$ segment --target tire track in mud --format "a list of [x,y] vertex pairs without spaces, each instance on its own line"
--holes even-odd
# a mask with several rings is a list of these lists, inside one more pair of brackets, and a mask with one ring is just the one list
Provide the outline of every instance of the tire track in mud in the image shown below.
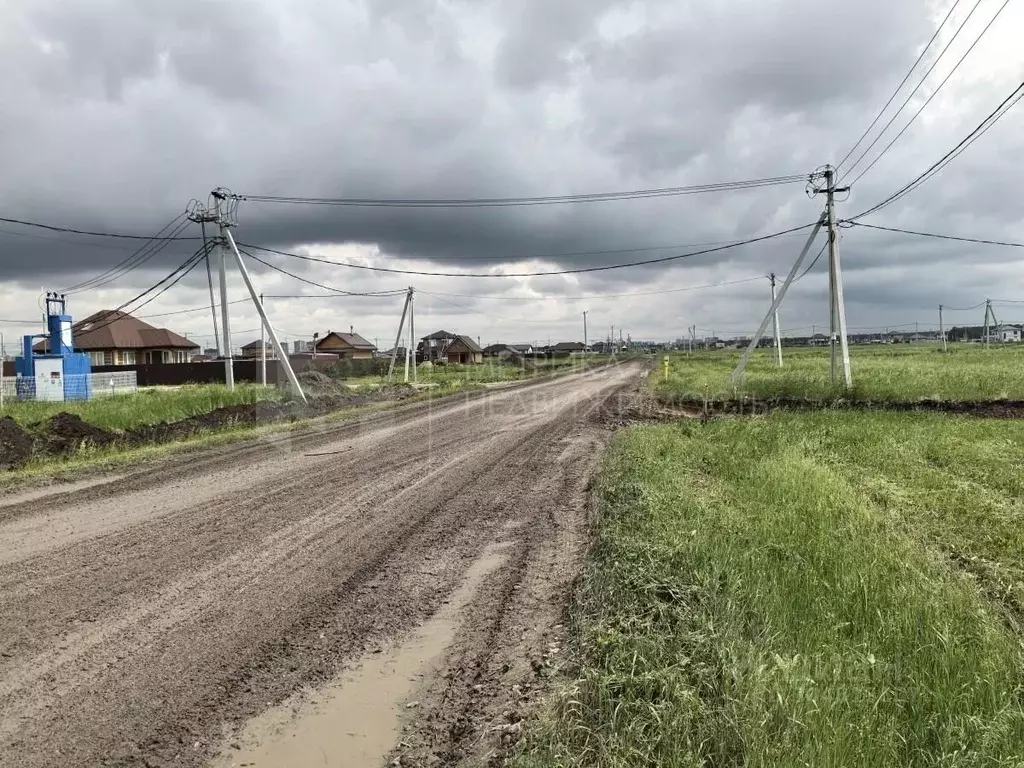
[[[483,549],[496,540],[513,541],[512,562],[532,559],[534,537],[547,535],[559,509],[569,508],[569,529],[580,531],[579,503],[588,465],[566,455],[592,457],[601,441],[592,435],[572,446],[573,430],[603,431],[586,417],[629,383],[636,371],[620,367],[399,415],[397,420],[345,425],[327,435],[298,436],[292,445],[354,447],[351,451],[318,459],[261,446],[235,450],[194,472],[194,500],[188,495],[188,468],[172,462],[162,479],[159,468],[144,473],[149,491],[167,487],[174,496],[140,514],[133,504],[146,495],[130,477],[88,488],[78,500],[66,493],[46,515],[58,533],[33,549],[17,526],[34,516],[11,499],[0,512],[0,605],[0,766],[101,765],[134,766],[203,765],[214,755],[224,723],[241,722],[304,685],[329,679],[345,661],[416,626],[435,611]],[[99,511],[115,518],[118,507],[126,510],[127,525],[88,529],[88,516]]]

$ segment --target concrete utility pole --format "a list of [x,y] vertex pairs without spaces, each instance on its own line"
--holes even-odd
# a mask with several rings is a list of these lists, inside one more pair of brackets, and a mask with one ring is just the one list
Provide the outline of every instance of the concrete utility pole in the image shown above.
[[583,316],[583,324],[584,346],[584,357],[586,357],[588,344],[587,333],[587,318],[588,310],[585,310],[582,312]]
[[[773,313],[774,329],[774,343],[776,355],[776,362],[777,366],[782,367],[783,363],[780,324],[777,310]],[[776,276],[773,271],[769,276],[771,285],[772,301],[774,306],[776,302]]]
[[[210,250],[208,249],[204,259],[208,278],[208,282],[211,310],[213,322],[215,345],[218,351],[218,355],[222,354],[220,334],[218,324],[217,313],[210,262]],[[205,245],[205,224],[203,227],[204,240]]]
[[401,340],[406,318],[409,308],[411,296],[411,291],[407,291],[399,326],[396,336],[395,345],[392,354],[388,374],[388,382],[392,380],[395,365]]
[[225,362],[225,383],[230,391],[234,391],[233,354],[229,315],[226,272],[227,246],[224,234],[228,228],[222,223],[222,218],[226,212],[222,210],[222,201],[220,197],[214,196],[216,209],[217,220],[220,227],[220,236],[217,248],[219,256],[218,265],[220,286],[221,312],[221,325],[223,336],[223,348],[222,352]]
[[226,265],[229,254],[233,257],[262,323],[262,327],[269,335],[277,358],[285,370],[292,388],[302,401],[306,403],[306,398],[289,360],[265,311],[261,294],[257,293],[230,229],[236,225],[235,214],[239,197],[222,188],[217,188],[210,193],[215,202],[212,210],[194,201],[189,207],[187,215],[193,221],[203,224],[209,222],[218,224],[219,232],[216,244],[219,255],[220,288],[223,338],[225,359],[225,379],[229,388],[234,389],[233,354],[230,332],[229,310],[227,298]]
[[[266,351],[265,326],[261,324],[261,335],[260,339],[261,349],[261,383],[265,388],[267,385],[267,360]],[[264,296],[261,292],[260,297],[260,303],[264,304]]]
[[826,221],[828,215],[823,215],[818,221],[782,286],[777,297],[763,319],[758,329],[751,340],[739,363],[732,373],[731,380],[734,386],[739,384],[751,357],[765,332],[773,316],[783,301],[787,292],[820,230]]
[[941,303],[938,308],[939,312],[939,318],[940,334],[942,339],[943,349],[944,352],[948,351],[947,348],[947,342],[946,333],[944,328],[943,311],[943,306]]
[[986,298],[985,310],[984,329],[984,338],[985,348],[989,350],[991,334],[990,316],[992,315],[991,300]]
[[614,325],[612,325],[611,328],[609,340],[610,340],[610,346],[612,350],[613,357],[616,353],[615,344]]
[[418,383],[418,378],[416,356],[416,341],[415,326],[414,303],[415,298],[414,293],[414,289],[411,285],[408,290],[409,294],[410,339],[409,354],[411,357],[413,380],[414,383]]
[[850,364],[842,275],[839,251],[839,239],[835,213],[835,193],[849,191],[849,187],[836,187],[835,169],[827,165],[823,173],[826,184],[825,190],[815,190],[815,195],[824,192],[827,196],[826,212],[828,229],[830,300],[830,333],[831,373],[832,383],[836,382],[838,365],[837,340],[841,350],[844,380],[847,389],[852,386],[852,376]]
[[263,325],[269,335],[275,351],[275,355],[280,364],[284,369],[292,388],[302,401],[306,402],[306,396],[285,352],[275,330],[269,320],[262,302],[259,297],[249,275],[248,271],[226,222],[222,222],[222,231],[233,254],[240,273],[259,314]]

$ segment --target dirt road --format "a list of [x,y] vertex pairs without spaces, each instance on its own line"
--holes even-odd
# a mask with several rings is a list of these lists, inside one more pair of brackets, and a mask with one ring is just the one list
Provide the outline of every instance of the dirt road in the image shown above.
[[492,754],[515,730],[519,712],[559,639],[562,602],[583,554],[586,487],[613,419],[637,381],[637,367],[620,366],[443,404],[407,406],[362,420],[210,452],[75,489],[0,498],[0,766],[18,766],[378,765],[400,756],[403,764],[452,764],[463,756]]

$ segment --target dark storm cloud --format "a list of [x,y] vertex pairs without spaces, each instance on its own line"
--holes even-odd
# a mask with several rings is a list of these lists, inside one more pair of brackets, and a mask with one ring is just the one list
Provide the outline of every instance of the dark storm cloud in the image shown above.
[[[931,3],[876,0],[854,3],[787,0],[730,3],[594,0],[498,2],[239,2],[158,4],[105,0],[70,4],[49,0],[8,0],[0,41],[0,66],[21,76],[0,81],[0,215],[92,228],[151,233],[218,184],[246,193],[387,197],[461,197],[552,194],[676,185],[810,171],[846,151],[914,59],[934,27]],[[442,211],[241,205],[239,240],[291,248],[303,243],[375,243],[386,256],[432,260],[435,270],[490,267],[480,256],[512,257],[725,240],[752,236],[812,221],[821,207],[796,186],[732,194],[568,206]],[[1022,138],[1001,126],[962,159],[956,186],[931,181],[890,219],[913,227],[1014,237],[1016,173],[1006,158],[1020,155]],[[19,237],[0,233],[0,266],[4,279],[26,286],[72,283],[127,256],[131,243]],[[876,285],[875,270],[898,259],[927,267],[975,257],[996,262],[1013,257],[850,229],[844,233],[844,265],[866,306]],[[842,209],[849,214],[885,196],[941,155],[971,124],[927,124],[865,179]],[[785,273],[802,241],[788,237],[738,251],[687,259],[697,282],[773,271]],[[657,284],[669,265],[583,275],[571,282],[536,277],[527,284],[550,294],[627,291]],[[391,287],[410,281],[403,276],[329,272],[291,261],[288,269],[348,284]],[[195,243],[174,244],[124,283],[143,287],[186,258]],[[564,267],[665,256],[669,252],[558,257]],[[987,112],[999,99],[999,89],[981,89],[963,104],[968,115]],[[499,294],[510,289],[499,280],[459,280],[459,293]],[[937,280],[925,282],[921,302],[941,291]],[[502,315],[495,303],[460,302]],[[673,269],[673,279],[686,284],[685,270]],[[737,288],[738,306],[750,303]]]

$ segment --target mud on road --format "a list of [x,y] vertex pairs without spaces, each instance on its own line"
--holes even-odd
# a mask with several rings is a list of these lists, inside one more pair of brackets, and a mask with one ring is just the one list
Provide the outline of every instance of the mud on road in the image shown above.
[[629,407],[640,369],[625,365],[436,405],[421,404],[310,433],[289,434],[168,462],[163,466],[65,491],[36,492],[0,499],[0,767],[64,766],[347,765],[454,765],[464,758],[488,761],[509,745],[559,642],[564,599],[586,548],[586,488],[611,427]]

